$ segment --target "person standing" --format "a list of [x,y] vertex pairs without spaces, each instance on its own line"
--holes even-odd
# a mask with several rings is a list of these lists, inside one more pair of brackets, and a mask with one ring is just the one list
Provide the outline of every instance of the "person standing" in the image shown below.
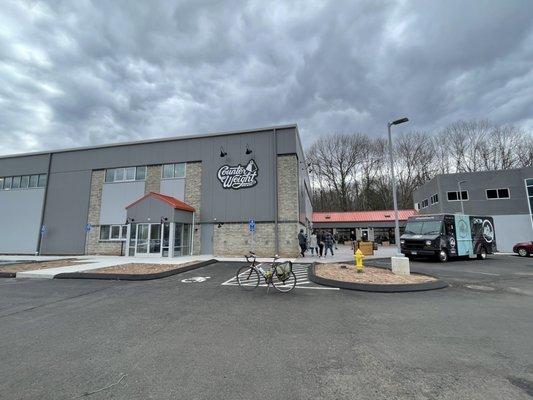
[[301,250],[300,253],[302,257],[305,257],[306,246],[307,242],[306,236],[304,234],[304,230],[302,229],[300,229],[300,231],[298,235],[298,239],[299,245]]
[[320,230],[317,236],[317,242],[319,249],[319,256],[321,259],[323,255],[324,241],[324,232],[321,230]]
[[314,256],[318,256],[318,246],[317,235],[315,231],[313,231],[310,236],[309,246],[311,251],[311,254]]
[[324,258],[325,256],[326,258],[328,249],[330,250],[332,256],[334,255],[333,250],[334,240],[333,236],[330,232],[326,232],[324,240],[325,246]]
[[353,229],[350,233],[350,240],[352,244],[352,249],[355,254],[356,248],[356,246],[357,238],[354,230]]

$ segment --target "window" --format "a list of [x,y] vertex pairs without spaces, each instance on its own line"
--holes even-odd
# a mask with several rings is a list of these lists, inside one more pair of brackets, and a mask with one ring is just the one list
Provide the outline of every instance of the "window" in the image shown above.
[[414,205],[414,207],[417,211],[420,210],[420,203],[416,202]]
[[146,176],[146,166],[141,166],[137,167],[131,167],[121,168],[107,169],[105,173],[105,183],[119,182],[138,181],[145,180]]
[[[448,201],[460,201],[459,194],[459,192],[457,191],[453,191],[451,192],[447,192],[447,197]],[[467,201],[468,199],[468,191],[461,191],[461,197],[463,201]]]
[[38,184],[38,175],[33,175],[31,176],[30,177],[29,184],[29,188],[36,188]]
[[4,190],[10,190],[12,185],[12,177],[6,177],[4,180]]
[[439,199],[438,201],[438,194],[435,194],[431,196],[430,199],[431,204],[435,204],[438,203]]
[[165,179],[180,178],[184,178],[186,169],[185,163],[178,163],[174,164],[167,164],[163,165],[162,172],[162,178]]
[[46,174],[42,174],[38,176],[38,187],[40,187],[42,188],[46,186],[47,180],[47,176]]
[[145,180],[146,176],[146,171],[147,167],[145,166],[139,166],[141,167],[136,167],[136,175],[135,179],[139,181],[140,180]]
[[127,236],[127,225],[100,225],[100,240],[115,240],[119,241],[122,240],[126,240]]
[[12,184],[12,189],[16,189],[20,188],[21,177],[13,177]]
[[422,208],[427,208],[429,206],[429,202],[428,199],[424,199],[421,204]]
[[[486,191],[486,195],[487,199],[509,199],[510,197],[510,192],[508,188],[503,188],[501,189],[487,189]],[[529,189],[528,187],[528,191],[529,193]]]
[[31,188],[42,187],[46,187],[47,176],[45,173],[40,175],[30,175],[11,177],[0,177],[0,190],[26,189]]
[[[525,183],[527,190],[527,195],[529,203],[529,210],[532,218],[533,220],[533,179],[526,179]],[[532,219],[532,223],[533,225],[533,221]]]

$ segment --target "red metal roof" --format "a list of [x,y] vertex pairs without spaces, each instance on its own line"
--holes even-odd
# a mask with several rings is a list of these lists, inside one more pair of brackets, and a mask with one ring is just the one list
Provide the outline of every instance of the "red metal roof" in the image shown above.
[[195,212],[194,208],[188,204],[173,197],[154,192],[150,192],[145,195],[136,201],[126,207],[126,209],[131,207],[136,204],[148,198],[149,197],[153,197],[166,203],[170,205],[175,209],[183,210],[184,211]]
[[[315,223],[342,222],[373,222],[394,221],[394,210],[382,210],[378,211],[365,211],[343,212],[313,212],[312,222]],[[407,210],[398,210],[399,220],[406,220],[411,216],[419,214],[415,209],[409,209]]]

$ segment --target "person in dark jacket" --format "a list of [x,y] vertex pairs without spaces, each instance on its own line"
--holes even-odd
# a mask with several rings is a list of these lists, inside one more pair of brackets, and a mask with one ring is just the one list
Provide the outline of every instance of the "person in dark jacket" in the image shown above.
[[333,246],[335,242],[333,235],[329,232],[327,232],[324,239],[325,247],[324,258],[325,256],[326,258],[328,249],[330,250],[332,256],[334,255],[333,250]]
[[298,235],[299,247],[300,245],[301,252],[300,253],[302,257],[305,257],[305,252],[307,248],[307,239],[305,235],[304,234],[304,230],[302,229],[300,229],[300,231]]
[[323,255],[324,243],[324,232],[321,230],[320,230],[317,235],[317,242],[319,249],[319,256],[321,259]]

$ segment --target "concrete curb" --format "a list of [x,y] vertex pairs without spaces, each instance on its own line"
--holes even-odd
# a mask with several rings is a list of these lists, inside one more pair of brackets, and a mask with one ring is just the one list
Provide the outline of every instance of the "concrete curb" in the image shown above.
[[[406,292],[425,291],[441,289],[448,287],[448,283],[439,279],[435,276],[424,274],[418,274],[421,275],[430,276],[438,280],[435,281],[415,284],[364,284],[349,282],[338,281],[317,276],[315,273],[315,264],[314,262],[308,272],[308,276],[309,280],[320,285],[336,287],[345,289],[369,292],[394,293]],[[388,269],[388,268],[376,266],[371,266],[377,268]]]
[[109,274],[93,272],[89,272],[85,273],[81,272],[67,273],[61,273],[54,276],[54,279],[86,279],[109,280],[134,281],[139,281],[159,279],[182,273],[206,266],[218,262],[214,259],[204,261],[184,267],[162,272],[150,274]]

